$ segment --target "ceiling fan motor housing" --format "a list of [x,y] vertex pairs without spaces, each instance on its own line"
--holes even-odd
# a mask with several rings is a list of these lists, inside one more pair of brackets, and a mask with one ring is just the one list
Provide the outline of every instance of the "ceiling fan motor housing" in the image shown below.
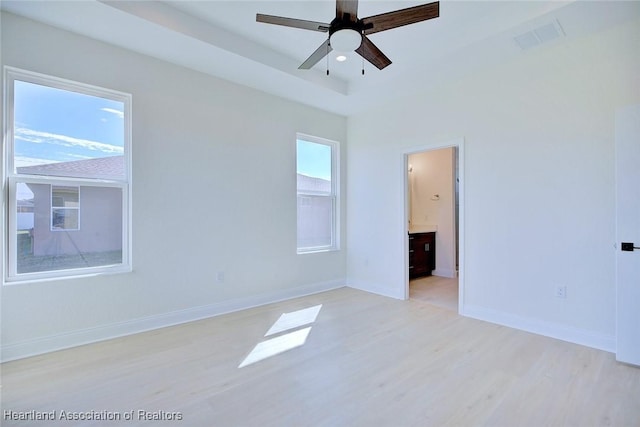
[[363,24],[361,20],[351,21],[348,15],[343,19],[336,18],[330,23],[329,34],[330,45],[333,50],[340,52],[349,52],[354,51],[359,48],[362,42],[363,34]]

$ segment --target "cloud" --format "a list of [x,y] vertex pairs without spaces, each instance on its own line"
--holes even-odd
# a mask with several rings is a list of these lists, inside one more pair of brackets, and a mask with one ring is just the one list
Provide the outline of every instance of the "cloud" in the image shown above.
[[25,128],[15,128],[15,139],[38,144],[49,144],[67,147],[81,148],[93,151],[97,151],[108,154],[119,155],[124,153],[124,148],[122,147],[90,140],[75,138],[69,136],[33,130]]
[[124,113],[125,112],[110,108],[101,108],[101,111],[107,112],[113,114],[122,119],[124,118]]

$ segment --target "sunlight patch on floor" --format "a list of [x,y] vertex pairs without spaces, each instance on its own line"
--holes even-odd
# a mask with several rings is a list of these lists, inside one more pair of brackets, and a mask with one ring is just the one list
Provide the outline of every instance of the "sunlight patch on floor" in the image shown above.
[[315,306],[289,313],[283,313],[277,321],[273,325],[265,335],[266,336],[277,334],[284,331],[289,330],[312,323],[316,320],[317,316],[321,309],[322,305]]
[[273,338],[259,343],[254,348],[238,367],[241,368],[292,349],[304,345],[311,328],[312,327],[308,327]]
[[288,313],[283,313],[267,332],[264,337],[276,335],[275,337],[258,343],[240,364],[237,368],[241,368],[303,345],[304,345],[311,329],[311,326],[300,329],[303,326],[314,323],[322,307],[322,304]]

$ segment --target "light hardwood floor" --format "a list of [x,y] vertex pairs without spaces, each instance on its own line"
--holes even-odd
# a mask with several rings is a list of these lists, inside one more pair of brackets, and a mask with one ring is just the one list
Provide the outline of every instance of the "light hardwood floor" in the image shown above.
[[[640,369],[616,363],[613,354],[463,317],[450,310],[415,299],[399,301],[345,288],[191,323],[2,364],[2,407],[3,411],[58,411],[108,411],[123,414],[136,410],[132,421],[82,421],[32,422],[3,420],[2,426],[119,426],[142,425],[223,426],[499,426],[511,427],[570,426],[640,426]],[[304,345],[243,368],[237,367],[256,344],[267,339],[263,336],[281,314],[319,305],[323,304]],[[159,415],[179,411],[183,421],[139,421],[137,410],[152,411]]]
[[411,280],[409,290],[410,298],[443,308],[458,312],[458,278],[448,278],[436,276],[428,276]]

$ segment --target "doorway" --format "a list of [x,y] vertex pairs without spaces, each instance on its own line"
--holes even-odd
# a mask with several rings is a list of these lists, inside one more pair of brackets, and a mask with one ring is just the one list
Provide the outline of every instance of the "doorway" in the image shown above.
[[[462,314],[464,305],[464,177],[463,169],[464,149],[464,141],[460,139],[445,143],[422,146],[404,152],[405,236],[405,299],[412,298],[426,300],[434,305],[450,309]],[[409,273],[414,269],[415,248],[410,244],[429,235],[434,232],[435,260],[429,272],[417,275]],[[432,249],[428,244],[425,249]]]

